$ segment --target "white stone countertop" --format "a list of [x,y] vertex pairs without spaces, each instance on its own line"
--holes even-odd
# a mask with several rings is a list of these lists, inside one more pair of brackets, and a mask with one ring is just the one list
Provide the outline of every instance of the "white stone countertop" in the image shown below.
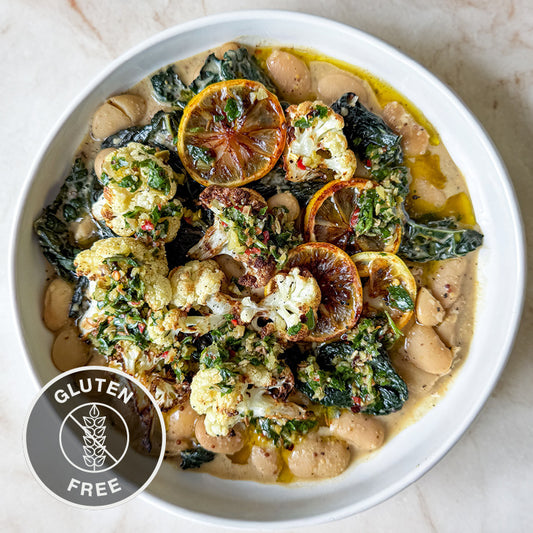
[[[382,39],[414,58],[450,86],[481,121],[502,154],[517,192],[529,237],[533,243],[533,7],[531,0],[381,0],[366,1],[316,0],[200,0],[99,0],[0,0],[0,171],[0,237],[2,250],[8,247],[16,200],[36,151],[66,106],[102,68],[130,47],[168,27],[212,13],[251,8],[282,8],[325,16],[356,27]],[[435,468],[401,493],[372,509],[338,522],[305,529],[310,532],[483,532],[532,532],[533,458],[533,309],[530,283],[518,339],[502,377],[480,415],[460,441]],[[110,510],[81,511],[54,500],[37,484],[27,467],[22,452],[22,426],[36,392],[14,333],[7,279],[7,252],[0,262],[1,321],[0,456],[0,530],[4,532],[119,531],[214,531],[218,528],[191,522],[158,510],[140,498]]]

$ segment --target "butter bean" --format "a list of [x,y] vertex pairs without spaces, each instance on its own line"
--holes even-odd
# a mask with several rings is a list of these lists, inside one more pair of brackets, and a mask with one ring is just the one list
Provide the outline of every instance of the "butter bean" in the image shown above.
[[444,374],[450,369],[453,359],[453,355],[450,349],[446,347],[438,335],[432,327],[414,324],[407,333],[405,339],[404,346],[408,360],[420,369],[432,374]]
[[281,458],[278,451],[275,447],[269,447],[265,448],[258,446],[253,446],[250,457],[250,462],[257,470],[261,476],[262,479],[274,481],[276,480],[282,465]]
[[350,462],[350,451],[348,446],[345,442],[335,439],[329,439],[318,437],[314,435],[310,435],[295,446],[288,459],[288,464],[289,468],[294,475],[300,478],[325,478],[334,477],[345,471]]
[[141,96],[123,94],[109,98],[103,105],[98,108],[93,117],[92,124],[92,134],[95,139],[100,140],[104,139],[120,130],[136,125],[143,117],[146,110],[146,103]]
[[79,332],[76,326],[69,324],[59,331],[54,341],[52,348],[52,359],[55,366],[61,371],[65,371],[85,365],[89,358],[89,345],[79,338]]
[[411,156],[422,155],[427,151],[429,143],[429,136],[426,130],[419,124],[415,120],[412,115],[405,110],[398,102],[390,102],[384,107],[382,115],[385,122],[398,134],[402,136],[401,144],[406,156]]
[[43,309],[43,320],[47,328],[51,331],[57,331],[67,323],[73,292],[72,286],[67,282],[60,278],[55,278],[48,286],[45,293]]
[[456,301],[459,297],[466,273],[467,265],[467,260],[464,258],[454,258],[439,262],[435,272],[430,275],[428,279],[428,286],[432,293],[438,299],[445,309],[449,309]]
[[293,103],[299,102],[309,97],[312,83],[310,71],[306,65],[301,59],[290,53],[279,50],[275,50],[268,57],[266,63],[269,74],[280,93],[282,97]]
[[373,450],[381,447],[384,441],[385,433],[382,423],[377,418],[358,413],[353,413],[345,410],[338,418],[331,420],[330,429],[334,435],[354,445],[356,448],[367,451]]
[[436,298],[431,293],[427,288],[423,287],[418,291],[416,303],[416,316],[417,320],[421,325],[428,326],[435,326],[439,324],[443,321],[445,314],[444,308]]
[[362,104],[373,112],[377,112],[381,109],[379,103],[375,94],[368,82],[346,72],[339,72],[326,75],[318,80],[317,87],[318,95],[321,100],[328,105],[330,105],[347,92],[351,92],[356,94]]
[[102,165],[105,158],[111,153],[115,151],[115,149],[113,148],[107,148],[102,150],[96,155],[94,163],[94,170],[98,178],[100,178],[102,173]]
[[227,51],[240,49],[238,48],[242,47],[237,43],[233,42],[227,42],[220,46],[214,50],[214,53],[218,60],[219,59],[223,59],[224,55]]
[[289,192],[283,192],[274,195],[268,199],[267,203],[269,208],[272,209],[276,207],[283,207],[287,209],[287,216],[289,220],[293,221],[297,219],[300,213],[300,206],[298,201],[294,195]]
[[199,444],[206,449],[215,453],[219,453],[231,455],[239,451],[244,445],[244,440],[242,430],[241,428],[237,426],[233,428],[227,436],[219,436],[217,437],[209,435],[206,431],[203,416],[196,421],[195,428],[195,435]]

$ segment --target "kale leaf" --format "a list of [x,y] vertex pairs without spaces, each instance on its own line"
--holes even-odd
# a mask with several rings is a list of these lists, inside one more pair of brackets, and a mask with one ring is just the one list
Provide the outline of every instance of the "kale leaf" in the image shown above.
[[[408,191],[407,170],[403,163],[403,155],[401,147],[401,137],[395,134],[380,117],[372,113],[361,104],[354,93],[346,93],[333,104],[332,108],[345,119],[344,132],[353,150],[369,169],[372,178],[384,186],[387,196],[394,196],[398,205],[402,203]],[[403,215],[403,234],[399,255],[406,259],[416,262],[425,262],[435,260],[441,260],[464,255],[478,248],[483,243],[483,235],[472,229],[460,228],[452,217],[437,221],[431,221],[425,224],[412,220],[404,210]],[[359,205],[361,210],[365,206]]]
[[295,373],[297,378],[296,387],[313,400],[326,406],[333,406],[339,408],[350,408],[355,411],[381,415],[393,412],[401,408],[408,396],[407,386],[394,370],[385,348],[387,329],[384,321],[376,319],[362,319],[349,342],[338,341],[318,347],[313,354],[298,363]]
[[403,166],[403,154],[401,146],[401,137],[395,134],[382,118],[374,114],[361,104],[354,93],[346,93],[332,104],[332,108],[344,118],[345,125],[343,131],[351,147],[362,162],[368,167],[373,179],[381,183],[388,177],[398,189],[398,194],[404,196],[408,193],[407,171]]
[[188,449],[180,452],[181,456],[181,460],[180,467],[184,470],[192,468],[199,468],[203,464],[212,461],[215,457],[215,453],[214,453],[199,446],[194,448]]
[[85,215],[90,209],[92,192],[91,183],[84,162],[80,159],[76,159],[70,173],[61,187],[57,196],[53,202],[43,210],[42,214],[34,223],[34,230],[36,234],[44,255],[60,276],[69,281],[74,281],[76,277],[73,261],[79,250],[71,246],[68,224]]
[[265,418],[258,418],[251,421],[256,427],[256,432],[271,440],[275,446],[282,446],[288,449],[292,449],[295,441],[299,436],[307,434],[312,429],[318,425],[318,421],[314,419],[296,420],[296,419],[285,421],[277,421],[273,419]]
[[405,259],[416,262],[423,262],[441,260],[465,255],[482,245],[483,235],[473,229],[460,229],[454,218],[450,217],[442,220],[430,221],[426,224],[416,222],[407,216],[405,222],[401,245],[398,254]]
[[171,65],[166,70],[162,70],[150,78],[155,96],[160,103],[167,104],[171,106],[183,109],[193,95],[192,91],[185,86]]
[[149,125],[141,126],[136,126],[122,130],[106,138],[102,143],[101,148],[119,148],[125,146],[131,142],[136,142],[151,145],[160,149],[166,149],[172,152],[177,152],[175,140],[178,130],[182,114],[180,111],[174,111],[170,113],[159,111],[153,117]]
[[172,66],[155,74],[151,79],[154,95],[159,102],[182,110],[191,98],[209,85],[217,82],[235,79],[245,79],[259,82],[272,92],[276,92],[274,84],[267,75],[260,67],[254,57],[249,54],[246,48],[240,48],[236,50],[228,50],[224,55],[223,59],[218,59],[213,53],[208,56],[197,78],[187,88]]
[[198,93],[210,84],[218,82],[235,79],[245,79],[260,82],[269,90],[275,93],[276,91],[274,84],[268,76],[260,67],[255,58],[248,53],[247,49],[242,47],[236,50],[228,50],[224,55],[223,59],[218,59],[214,54],[210,54],[207,58],[197,78],[193,81],[189,87],[194,93]]

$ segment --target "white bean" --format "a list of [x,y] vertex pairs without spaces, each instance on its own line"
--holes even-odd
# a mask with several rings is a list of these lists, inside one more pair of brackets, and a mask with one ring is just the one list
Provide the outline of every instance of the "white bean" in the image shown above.
[[431,293],[427,288],[423,287],[418,292],[416,303],[416,316],[417,320],[421,325],[428,326],[435,326],[442,322],[445,315],[445,311],[440,303]]
[[198,414],[193,410],[188,401],[183,405],[181,405],[172,411],[166,419],[166,455],[174,456],[179,454],[182,451],[192,447],[192,443],[190,439],[194,436],[194,427]]
[[52,331],[57,331],[67,323],[73,292],[72,286],[67,282],[60,278],[55,278],[48,286],[45,293],[43,309],[43,320],[47,328]]
[[167,439],[172,440],[176,440],[189,439],[193,437],[195,433],[195,424],[199,415],[193,410],[188,401],[187,402],[179,406],[171,412],[167,419]]
[[367,451],[373,450],[381,447],[384,441],[385,433],[382,423],[377,418],[358,413],[353,413],[349,411],[344,411],[339,417],[331,421],[330,428],[333,434],[355,446],[356,448]]
[[109,98],[102,106],[98,108],[93,117],[92,124],[92,135],[97,140],[102,140],[118,131],[132,126],[136,124],[143,118],[146,108],[146,103],[142,97],[134,95],[120,95]]
[[309,97],[311,90],[312,83],[310,71],[304,61],[292,54],[279,50],[275,50],[268,57],[266,63],[269,74],[279,91],[282,97],[293,103],[299,102]]
[[361,103],[373,112],[378,112],[381,108],[374,92],[368,83],[360,78],[345,72],[326,75],[318,80],[317,89],[319,98],[324,101],[327,105],[330,105],[347,92],[353,92],[358,96]]
[[459,314],[457,308],[449,309],[444,319],[438,326],[436,329],[440,337],[447,346],[451,347],[457,345],[459,337],[459,327],[458,320]]
[[146,111],[146,102],[141,96],[128,94],[114,96],[109,98],[107,102],[119,109],[130,119],[134,126],[142,120]]
[[52,359],[55,366],[61,371],[65,371],[85,365],[89,358],[89,345],[81,340],[79,336],[79,332],[76,326],[69,324],[59,331],[54,341],[52,348]]
[[94,170],[98,178],[100,178],[102,173],[102,165],[104,161],[104,160],[107,156],[108,155],[113,152],[116,151],[114,148],[107,148],[102,150],[96,155],[94,163]]
[[283,207],[287,209],[287,217],[291,222],[297,219],[300,213],[300,206],[298,201],[294,195],[289,192],[282,192],[274,195],[268,199],[267,203],[269,208],[272,209],[276,207]]
[[238,44],[234,42],[228,42],[218,47],[214,50],[214,53],[217,58],[218,59],[222,60],[226,52],[232,50],[236,50],[242,47]]
[[318,437],[314,435],[309,435],[295,446],[288,459],[288,464],[289,468],[294,475],[300,478],[323,478],[334,477],[345,471],[350,462],[350,451],[348,446],[345,442],[335,439],[329,438],[329,439]]
[[385,122],[398,134],[402,136],[401,144],[406,156],[411,156],[422,155],[427,151],[429,142],[429,136],[426,130],[416,122],[412,115],[405,110],[398,102],[390,102],[384,107],[382,115]]
[[441,375],[445,373],[450,369],[453,359],[453,355],[450,349],[446,347],[438,335],[432,327],[417,324],[413,324],[405,336],[405,341],[404,346],[407,357],[414,365],[428,373]]
[[199,444],[206,449],[215,453],[219,453],[231,455],[239,451],[244,445],[244,441],[242,429],[237,426],[233,428],[227,436],[212,436],[207,433],[204,422],[204,417],[200,417],[196,422],[195,427],[195,435]]
[[90,215],[86,215],[80,222],[74,223],[71,227],[72,234],[75,242],[85,248],[89,246],[97,237],[97,228]]
[[460,294],[465,277],[467,266],[467,260],[464,258],[454,258],[439,262],[437,268],[428,278],[428,285],[431,291],[444,307],[445,309],[449,309],[456,301]]
[[259,473],[262,479],[276,480],[278,475],[281,470],[282,462],[278,450],[274,447],[265,448],[258,446],[253,446],[250,455],[250,461]]

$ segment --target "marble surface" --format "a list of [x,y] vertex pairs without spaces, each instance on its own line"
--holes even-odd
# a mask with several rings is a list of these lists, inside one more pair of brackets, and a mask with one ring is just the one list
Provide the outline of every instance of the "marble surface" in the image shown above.
[[[385,40],[421,63],[447,83],[474,112],[494,140],[508,167],[519,198],[530,242],[533,242],[532,182],[533,176],[533,5],[531,0],[383,0],[372,1],[256,0],[253,7],[291,9],[329,17],[359,28]],[[251,8],[250,1],[131,0],[127,2],[88,0],[0,0],[0,46],[3,72],[0,78],[0,178],[3,184],[0,199],[0,236],[2,248],[7,248],[16,199],[35,152],[66,105],[107,63],[145,38],[178,23],[222,11]],[[462,439],[437,466],[412,486],[375,508],[339,522],[308,528],[310,532],[348,531],[399,532],[531,532],[531,495],[533,491],[533,386],[533,362],[531,350],[533,343],[533,293],[529,286],[519,335],[504,374],[480,415]],[[161,511],[140,499],[106,511],[81,511],[62,504],[43,491],[30,474],[21,451],[23,423],[36,391],[29,379],[23,355],[14,336],[7,282],[7,260],[5,252],[0,261],[1,322],[0,453],[0,531],[144,531],[151,530],[214,531],[218,528],[196,524]]]

